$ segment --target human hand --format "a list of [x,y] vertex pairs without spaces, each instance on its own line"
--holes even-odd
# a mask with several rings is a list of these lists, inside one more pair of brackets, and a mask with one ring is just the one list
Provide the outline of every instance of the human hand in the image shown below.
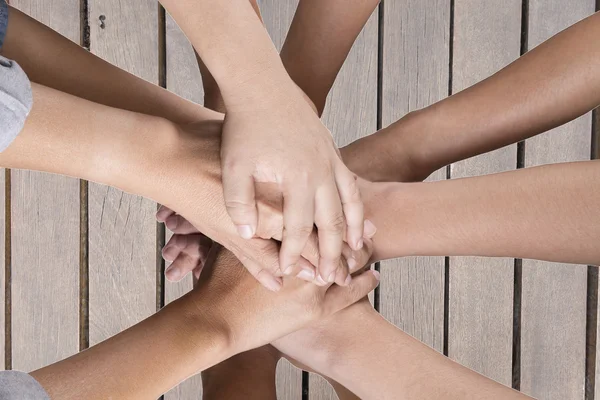
[[[282,286],[278,259],[279,247],[275,241],[265,239],[273,237],[280,240],[283,226],[282,207],[282,198],[275,184],[257,184],[257,205],[262,216],[256,233],[258,237],[247,240],[240,238],[227,214],[223,203],[219,154],[220,132],[221,122],[215,120],[184,127],[178,127],[172,136],[165,143],[160,157],[166,161],[162,164],[150,163],[144,176],[143,189],[135,188],[136,193],[141,193],[179,212],[175,214],[165,208],[161,209],[167,213],[158,219],[165,220],[176,234],[203,233],[230,249],[265,287],[275,291]],[[175,266],[185,265],[178,274],[180,278],[196,267],[205,256],[209,243],[200,236],[187,240],[174,236],[166,247],[165,254],[176,262]],[[310,281],[316,277],[313,265],[318,264],[319,252],[318,240],[314,231],[293,274]],[[346,284],[348,277],[346,263],[341,261],[336,271],[336,280]],[[344,254],[351,253],[351,249],[344,244]],[[182,251],[184,255],[181,260],[176,259]],[[173,278],[173,265],[168,275]]]
[[[216,328],[228,333],[228,339],[236,353],[261,346],[271,342],[314,321],[327,317],[357,301],[365,296],[377,286],[380,275],[375,271],[368,271],[358,274],[347,287],[330,284],[320,286],[292,278],[285,278],[281,290],[276,294],[266,290],[256,283],[231,252],[224,250],[217,255],[212,250],[210,257],[216,257],[215,263],[208,262],[195,290],[190,295],[196,300],[197,312],[201,313],[209,309],[216,317],[213,323]],[[349,269],[353,273],[359,271],[363,265],[358,263],[369,259],[369,252],[365,249],[357,252],[356,257],[357,263]]]
[[[198,280],[213,244],[212,240],[201,233],[188,221],[183,217],[167,207],[162,206],[157,213],[157,220],[163,223],[174,233],[162,250],[163,259],[172,262],[165,272],[167,279],[171,281],[179,281],[191,271]],[[299,270],[296,276],[306,281],[313,281],[316,277],[318,285],[325,283],[317,277],[309,266]],[[343,262],[352,264],[353,252],[345,242],[342,253],[344,258]],[[371,237],[375,234],[376,229],[370,220],[365,220],[365,237]],[[270,232],[281,232],[280,223],[275,222],[275,225]],[[273,235],[277,237],[277,233],[265,233],[264,237]],[[259,227],[259,233],[264,229]],[[315,240],[313,232],[313,242]]]
[[347,271],[341,274],[337,272],[344,239],[354,251],[362,246],[363,218],[363,206],[354,176],[340,159],[330,133],[318,119],[313,110],[302,98],[300,90],[292,84],[286,85],[287,91],[279,89],[265,95],[266,100],[259,102],[234,102],[227,105],[228,110],[223,127],[222,158],[224,195],[228,212],[242,237],[250,238],[255,235],[262,216],[256,205],[255,186],[256,182],[268,182],[277,184],[284,201],[282,243],[280,258],[281,270],[292,271],[300,256],[315,224],[318,230],[319,252],[318,272],[324,281],[343,284],[347,276]]

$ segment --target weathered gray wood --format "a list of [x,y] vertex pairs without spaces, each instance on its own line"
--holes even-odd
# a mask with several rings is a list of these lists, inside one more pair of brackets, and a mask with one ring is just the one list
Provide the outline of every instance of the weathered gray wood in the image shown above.
[[[449,304],[448,353],[450,357],[471,368],[502,383],[510,385],[512,378],[512,357],[514,260],[507,258],[490,259],[479,258],[451,257],[449,272]],[[489,76],[520,56],[521,0],[504,1],[500,7],[495,1],[456,0],[455,5],[452,89],[454,94]],[[490,153],[451,165],[451,178],[457,178],[486,174],[514,169],[517,165],[517,146],[513,145]]]
[[[284,42],[296,9],[298,4],[298,0],[258,0],[263,20],[266,28],[271,38],[278,50],[280,50]],[[285,360],[278,363],[277,372],[277,395],[278,399],[287,400],[300,400],[302,396],[302,375],[301,371],[295,368]]]
[[[79,263],[79,180],[26,171],[12,170],[12,209],[12,368],[28,371],[60,360],[77,352],[79,348],[78,327]],[[75,2],[50,2],[42,0],[21,0],[10,2],[16,7],[53,28],[73,41],[79,42],[80,29],[79,4]]]
[[[0,371],[5,369],[5,339],[6,341],[5,332],[6,327],[5,314],[5,295],[6,297],[5,288],[6,282],[5,269],[6,263],[4,262],[0,267]],[[6,193],[5,189],[6,181],[5,183],[6,169],[0,169],[0,260],[4,261],[6,260],[5,245],[6,241],[5,232],[6,227],[5,212],[6,203],[5,200]]]
[[[203,91],[200,73],[193,49],[186,37],[171,17],[167,13],[166,22],[166,45],[167,89],[185,98],[198,103],[202,103],[203,97]],[[165,400],[189,400],[202,398],[202,382],[200,374],[190,378],[164,395]],[[193,289],[193,279],[192,274],[188,274],[183,280],[177,283],[171,283],[165,279],[165,304],[175,300]],[[171,236],[171,233],[167,233],[167,242]],[[166,268],[171,264],[167,261]]]
[[[450,15],[450,3],[443,0],[424,2],[417,0],[391,1],[384,2],[383,76],[382,123],[384,127],[396,121],[409,112],[425,107],[446,97],[448,90],[448,78]],[[444,257],[412,257],[381,262],[380,311],[384,317],[405,331],[439,351],[443,350],[444,304]],[[445,169],[433,173],[429,180],[445,179]]]
[[[360,138],[375,132],[377,127],[377,59],[378,33],[378,12],[375,11],[358,37],[331,90],[323,116],[323,121],[333,134],[338,146],[344,146]],[[309,382],[309,399],[335,399],[336,397],[330,385],[321,377],[311,374]]]
[[[90,183],[89,190],[89,319],[90,345],[95,344],[131,326],[156,311],[156,240],[155,203],[108,187]],[[153,83],[158,83],[158,6],[156,1],[148,0],[129,1],[109,0],[89,0],[91,51],[103,58]]]
[[[587,267],[523,260],[521,359],[521,390],[538,398],[549,399],[580,399],[584,398],[585,372],[586,302]],[[527,167],[541,164],[590,159],[591,113],[580,118],[560,128],[526,141],[525,148],[525,163]],[[559,0],[529,0],[529,11],[528,49],[531,49],[561,30],[594,12],[595,0],[572,0],[567,4]]]

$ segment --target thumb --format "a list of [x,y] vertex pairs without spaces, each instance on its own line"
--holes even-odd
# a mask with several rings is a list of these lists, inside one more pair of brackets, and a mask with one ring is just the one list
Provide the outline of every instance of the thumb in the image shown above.
[[228,169],[225,167],[223,173],[223,182],[224,198],[227,211],[232,220],[235,225],[240,236],[245,239],[251,239],[255,234],[258,220],[255,196],[254,180],[252,176],[246,169],[239,167],[233,167]]

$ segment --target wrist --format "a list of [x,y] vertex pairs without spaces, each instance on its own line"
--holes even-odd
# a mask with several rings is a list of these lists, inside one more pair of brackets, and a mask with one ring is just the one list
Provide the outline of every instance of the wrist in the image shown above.
[[203,371],[233,356],[238,353],[235,348],[231,329],[218,310],[198,299],[204,297],[195,290],[166,306],[160,311],[174,314],[173,330],[177,332],[180,342],[187,344],[186,350],[193,358],[195,372]]
[[422,181],[438,168],[435,155],[430,152],[428,143],[434,140],[435,131],[430,115],[433,111],[425,109],[410,113],[391,125],[373,134],[360,139],[341,149],[342,158],[350,170],[363,178],[373,182],[411,182]]
[[165,149],[169,147],[175,136],[175,125],[166,119],[140,114],[131,114],[128,120],[120,122],[119,134],[112,137],[110,141],[98,143],[90,166],[91,172],[91,180],[117,187],[122,190],[147,197],[151,197],[152,190],[158,169],[163,168],[165,164],[156,161],[161,159]]

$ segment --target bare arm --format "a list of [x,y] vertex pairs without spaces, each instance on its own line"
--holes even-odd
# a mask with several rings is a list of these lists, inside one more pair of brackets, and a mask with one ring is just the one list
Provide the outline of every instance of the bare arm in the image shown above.
[[[421,180],[442,166],[520,141],[565,123],[597,107],[600,103],[600,43],[597,39],[600,34],[600,13],[596,13],[553,37],[489,78],[436,104],[411,114],[375,134],[351,144],[347,149],[356,155],[348,166],[358,174],[373,181],[394,181]],[[368,164],[359,158],[366,160],[376,158],[376,162]]]
[[[528,397],[476,373],[456,363],[407,334],[388,322],[375,311],[367,299],[363,300],[338,313],[275,341],[273,345],[286,355],[325,376],[330,377],[360,398],[365,400],[374,399],[454,399],[458,400],[481,399],[524,399]],[[348,394],[348,399],[357,398]]]
[[357,37],[380,0],[301,0],[281,52],[281,58],[286,69],[293,80],[308,96],[316,106],[320,116],[324,110],[327,96],[341,68]]
[[[219,118],[217,114],[184,99],[160,87],[135,76],[101,59],[44,25],[14,8],[9,7],[9,23],[2,53],[5,57],[16,60],[25,71],[33,82],[88,100],[113,107],[165,118],[175,122],[185,124],[208,118]],[[85,137],[83,130],[81,137]]]
[[279,357],[276,350],[269,345],[239,354],[212,367],[202,372],[203,394],[203,399],[234,400],[243,398],[249,400],[276,400],[276,369]]
[[375,240],[375,259],[384,259],[412,255],[487,256],[528,258],[560,262],[594,265],[600,263],[600,249],[597,244],[600,233],[600,221],[597,210],[597,200],[600,195],[600,187],[596,184],[600,179],[600,161],[589,161],[541,166],[485,176],[427,183],[395,183],[367,184],[371,189],[363,189],[368,216],[379,227]]
[[349,288],[328,285],[321,287],[292,278],[286,281],[280,293],[275,294],[266,290],[254,280],[230,252],[222,251],[217,257],[215,267],[208,267],[201,277],[197,289],[168,305],[158,313],[129,329],[79,354],[31,373],[54,399],[101,399],[114,398],[141,399],[156,398],[184,379],[232,356],[264,345],[323,316],[328,316],[352,304],[373,289],[377,283],[376,275],[366,272],[357,277]]
[[[218,85],[227,109],[227,117],[224,122],[221,152],[222,159],[224,199],[229,213],[241,237],[250,238],[257,232],[259,211],[256,207],[256,182],[276,183],[285,200],[283,236],[278,269],[287,273],[292,273],[315,225],[319,228],[318,235],[320,249],[318,271],[323,280],[343,285],[349,272],[339,263],[344,240],[355,250],[361,249],[363,225],[363,205],[351,173],[339,158],[330,134],[304,99],[301,92],[287,73],[266,31],[251,4],[246,0],[220,1],[164,0],[163,4],[186,34]],[[312,167],[299,170],[298,165]]]

